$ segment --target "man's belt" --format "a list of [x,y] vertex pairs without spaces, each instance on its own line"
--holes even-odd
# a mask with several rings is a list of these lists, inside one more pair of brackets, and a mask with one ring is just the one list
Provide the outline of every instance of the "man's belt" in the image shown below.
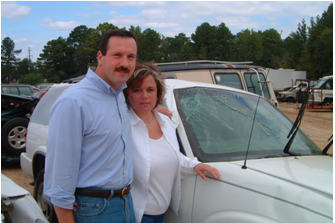
[[[75,195],[88,197],[103,198],[109,198],[111,194],[111,190],[98,190],[83,188],[76,188]],[[120,196],[124,197],[124,196],[128,195],[131,189],[131,187],[130,185],[120,190],[114,191],[113,198],[116,197]]]

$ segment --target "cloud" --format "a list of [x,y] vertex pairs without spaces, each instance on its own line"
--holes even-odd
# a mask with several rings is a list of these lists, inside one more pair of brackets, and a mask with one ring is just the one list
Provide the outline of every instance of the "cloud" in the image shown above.
[[144,9],[146,10],[142,10],[140,13],[141,16],[148,19],[155,19],[159,18],[157,19],[164,17],[166,14],[167,13],[166,10],[160,9]]
[[24,5],[21,6],[14,2],[2,2],[1,5],[1,16],[8,19],[20,19],[25,17],[29,15],[32,8],[28,6],[24,6]]
[[149,22],[142,24],[146,27],[149,27],[153,29],[165,29],[178,28],[179,26],[179,24],[178,23],[164,22]]
[[53,30],[69,30],[73,29],[78,26],[80,25],[80,23],[75,21],[71,21],[67,22],[58,21],[56,22],[50,22],[46,24],[41,24],[41,26],[43,26]]
[[53,20],[51,18],[47,18],[43,20],[43,23],[49,23]]
[[10,36],[7,35],[2,33],[1,35],[1,39],[8,37]]
[[109,15],[114,16],[118,15],[119,13],[116,11],[112,11],[112,13],[111,11]]
[[[137,26],[137,24],[143,24],[144,21],[138,16],[129,16],[121,15],[119,16],[115,16],[111,19],[108,22],[115,25],[119,27],[130,27],[130,25],[134,25]],[[143,28],[142,26],[141,28]]]
[[28,39],[26,38],[21,38],[23,39],[12,40],[16,43],[21,43],[28,42]]

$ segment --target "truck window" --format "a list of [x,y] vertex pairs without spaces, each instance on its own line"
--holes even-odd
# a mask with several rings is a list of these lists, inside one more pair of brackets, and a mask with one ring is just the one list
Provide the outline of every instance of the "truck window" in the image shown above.
[[226,86],[233,87],[238,89],[242,89],[243,91],[242,82],[241,84],[240,76],[236,73],[214,73],[214,77],[215,77],[216,84]]
[[322,88],[325,89],[329,90],[333,90],[333,85],[332,80],[328,80],[325,85],[324,84]]
[[2,86],[2,93],[11,94],[10,88],[7,86]]
[[20,95],[18,88],[13,86],[11,86],[9,87],[11,94]]
[[19,86],[19,90],[21,95],[32,95],[33,94],[32,90],[28,87],[24,86]]
[[[256,73],[246,73],[244,74],[248,89],[248,91],[255,93],[259,95],[262,95],[260,88],[260,86],[257,75]],[[265,83],[262,83],[262,87],[264,95],[264,97],[270,99],[269,89],[268,88],[267,83],[264,82],[265,80],[264,74],[260,73],[259,72],[260,81]]]

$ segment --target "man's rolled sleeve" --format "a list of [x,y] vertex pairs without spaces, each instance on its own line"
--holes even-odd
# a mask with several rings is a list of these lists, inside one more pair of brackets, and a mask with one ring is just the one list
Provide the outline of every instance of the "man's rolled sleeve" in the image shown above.
[[82,110],[80,104],[73,100],[64,98],[54,104],[51,110],[47,142],[47,149],[44,181],[44,192],[47,198],[55,205],[65,209],[73,209],[73,203],[75,200],[74,193],[77,186],[77,182],[79,173],[83,132],[82,126],[83,126]]

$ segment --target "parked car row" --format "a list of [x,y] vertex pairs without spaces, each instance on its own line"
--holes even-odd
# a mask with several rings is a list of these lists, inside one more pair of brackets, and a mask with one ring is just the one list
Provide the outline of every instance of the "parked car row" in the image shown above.
[[38,99],[29,98],[11,94],[1,94],[1,143],[2,147],[1,152],[3,162],[18,162],[20,153],[25,151],[26,145],[26,139],[27,129],[30,117],[34,110],[34,109],[38,102]]
[[2,84],[1,87],[1,93],[10,94],[12,94],[22,96],[32,96],[35,91],[38,91],[38,89],[30,85],[14,84]]
[[285,89],[282,91],[278,93],[278,101],[285,102],[293,103],[297,102],[301,103],[303,99],[303,95],[305,95],[307,89],[310,84],[308,79],[296,79],[295,83],[292,87]]
[[2,162],[19,162],[21,152],[25,151],[25,146],[26,134],[30,116],[41,97],[46,94],[48,89],[42,91],[29,85],[15,84],[11,84],[7,85],[1,85],[2,94],[1,95],[1,115],[2,119],[1,124],[1,137],[2,135],[1,142],[2,148],[1,152]]
[[333,101],[333,75],[320,78],[318,82],[312,87],[308,79],[297,79],[295,85],[290,88],[278,93],[278,101],[294,103],[297,102],[301,103],[303,99],[306,94],[307,87],[309,86],[311,87],[309,97],[309,103],[316,105],[330,105]]
[[[170,209],[165,216],[164,222],[188,222],[192,223],[219,222],[333,222],[333,158],[328,155],[326,150],[322,151],[310,138],[299,129],[299,122],[294,123],[286,116],[267,98],[247,91],[225,86],[176,80],[166,79],[166,92],[164,104],[173,113],[172,120],[177,125],[177,133],[182,153],[191,158],[197,157],[202,162],[209,163],[220,171],[221,179],[210,178],[205,182],[198,176],[192,176],[182,180],[182,196],[178,217]],[[34,191],[34,197],[51,223],[57,220],[52,206],[43,196],[44,167],[50,110],[54,102],[63,91],[72,84],[59,84],[53,86],[37,105],[31,117],[28,129],[26,148],[26,152],[21,153],[21,166],[26,175],[35,180]],[[302,121],[300,112],[298,120]],[[290,134],[294,129],[294,134]]]

